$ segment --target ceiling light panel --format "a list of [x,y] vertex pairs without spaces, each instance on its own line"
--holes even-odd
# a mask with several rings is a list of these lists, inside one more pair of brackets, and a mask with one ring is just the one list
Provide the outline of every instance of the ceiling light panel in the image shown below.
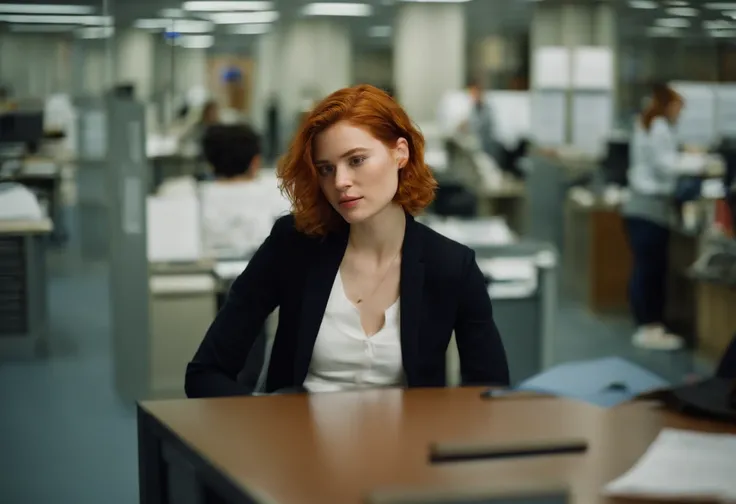
[[629,0],[629,6],[633,8],[640,9],[654,9],[658,7],[658,5],[655,1],[649,0]]
[[8,15],[0,15],[0,22],[14,23],[41,24],[68,24],[91,25],[105,25],[112,23],[112,17],[108,16],[82,16],[70,15],[66,16],[50,15],[29,15],[12,14]]
[[691,17],[698,16],[700,11],[697,9],[690,7],[673,7],[666,9],[666,13],[670,15],[675,16]]
[[658,19],[654,22],[657,26],[673,28],[686,28],[690,26],[690,22],[688,19],[678,18],[661,18],[663,19]]
[[207,16],[210,20],[217,24],[256,24],[271,23],[277,21],[279,17],[279,13],[275,11],[264,11],[260,12],[222,12],[212,13]]
[[268,11],[274,9],[273,2],[269,1],[187,1],[182,4],[183,10],[201,12],[217,12],[240,11]]
[[46,14],[69,15],[80,15],[93,14],[95,11],[94,7],[83,5],[49,5],[9,4],[0,4],[0,13],[7,14]]
[[331,16],[354,17],[367,17],[372,15],[372,6],[362,3],[336,3],[314,3],[306,5],[302,10],[302,14],[306,16]]

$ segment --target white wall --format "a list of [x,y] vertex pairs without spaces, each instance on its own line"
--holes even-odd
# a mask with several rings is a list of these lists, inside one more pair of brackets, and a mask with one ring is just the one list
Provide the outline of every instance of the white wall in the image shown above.
[[6,33],[0,35],[0,82],[11,86],[17,98],[42,98],[51,93],[58,92],[68,92],[72,84],[72,42],[68,37],[52,34],[18,34]]

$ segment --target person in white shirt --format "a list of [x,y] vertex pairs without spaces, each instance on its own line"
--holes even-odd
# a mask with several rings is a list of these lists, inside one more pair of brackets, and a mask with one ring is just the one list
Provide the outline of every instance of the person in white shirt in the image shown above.
[[677,350],[683,347],[682,338],[669,332],[663,322],[666,297],[666,283],[670,229],[674,222],[674,195],[677,179],[676,167],[679,159],[678,145],[673,128],[679,117],[684,101],[680,95],[666,85],[656,85],[649,104],[637,120],[630,146],[631,164],[628,173],[630,196],[623,206],[622,211],[633,256],[633,266],[629,291],[631,307],[637,328],[632,341],[635,346],[655,350]]
[[204,157],[211,168],[214,180],[200,183],[199,187],[202,207],[202,223],[204,243],[207,252],[221,259],[235,259],[249,256],[268,235],[276,219],[289,211],[290,203],[281,195],[275,175],[270,177],[265,173],[261,173],[261,160],[260,137],[253,129],[246,125],[213,125],[206,131],[202,143]]

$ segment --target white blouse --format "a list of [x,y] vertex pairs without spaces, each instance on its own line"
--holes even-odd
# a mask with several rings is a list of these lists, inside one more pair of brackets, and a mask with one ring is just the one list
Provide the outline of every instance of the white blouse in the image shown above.
[[359,309],[346,297],[339,271],[335,279],[315,343],[308,373],[303,386],[310,392],[332,392],[379,387],[396,386],[403,383],[403,371],[400,338],[400,303],[399,299],[385,311],[385,326],[372,336],[367,337],[361,325]]

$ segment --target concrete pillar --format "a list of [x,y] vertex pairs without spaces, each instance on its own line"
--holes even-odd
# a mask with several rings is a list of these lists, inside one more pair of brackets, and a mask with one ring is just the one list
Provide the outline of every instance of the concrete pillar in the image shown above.
[[395,21],[394,36],[394,78],[397,97],[413,120],[419,123],[435,121],[437,105],[442,97],[447,91],[463,89],[466,83],[466,29],[464,4],[416,3],[407,3],[399,6]]
[[263,132],[266,127],[266,111],[269,101],[278,92],[279,73],[281,69],[279,62],[279,33],[275,30],[259,36],[256,42],[255,55],[255,71],[251,103],[252,123],[257,130]]
[[153,35],[146,31],[133,29],[121,32],[115,37],[116,47],[115,78],[117,83],[130,83],[135,86],[137,99],[143,101],[149,100],[154,90],[154,68],[155,64],[154,57],[155,51]]
[[316,18],[295,21],[280,28],[279,45],[278,91],[282,140],[288,142],[297,126],[298,116],[310,101],[318,100],[337,90],[353,84],[352,57],[352,45],[348,25],[339,19],[320,19]]

